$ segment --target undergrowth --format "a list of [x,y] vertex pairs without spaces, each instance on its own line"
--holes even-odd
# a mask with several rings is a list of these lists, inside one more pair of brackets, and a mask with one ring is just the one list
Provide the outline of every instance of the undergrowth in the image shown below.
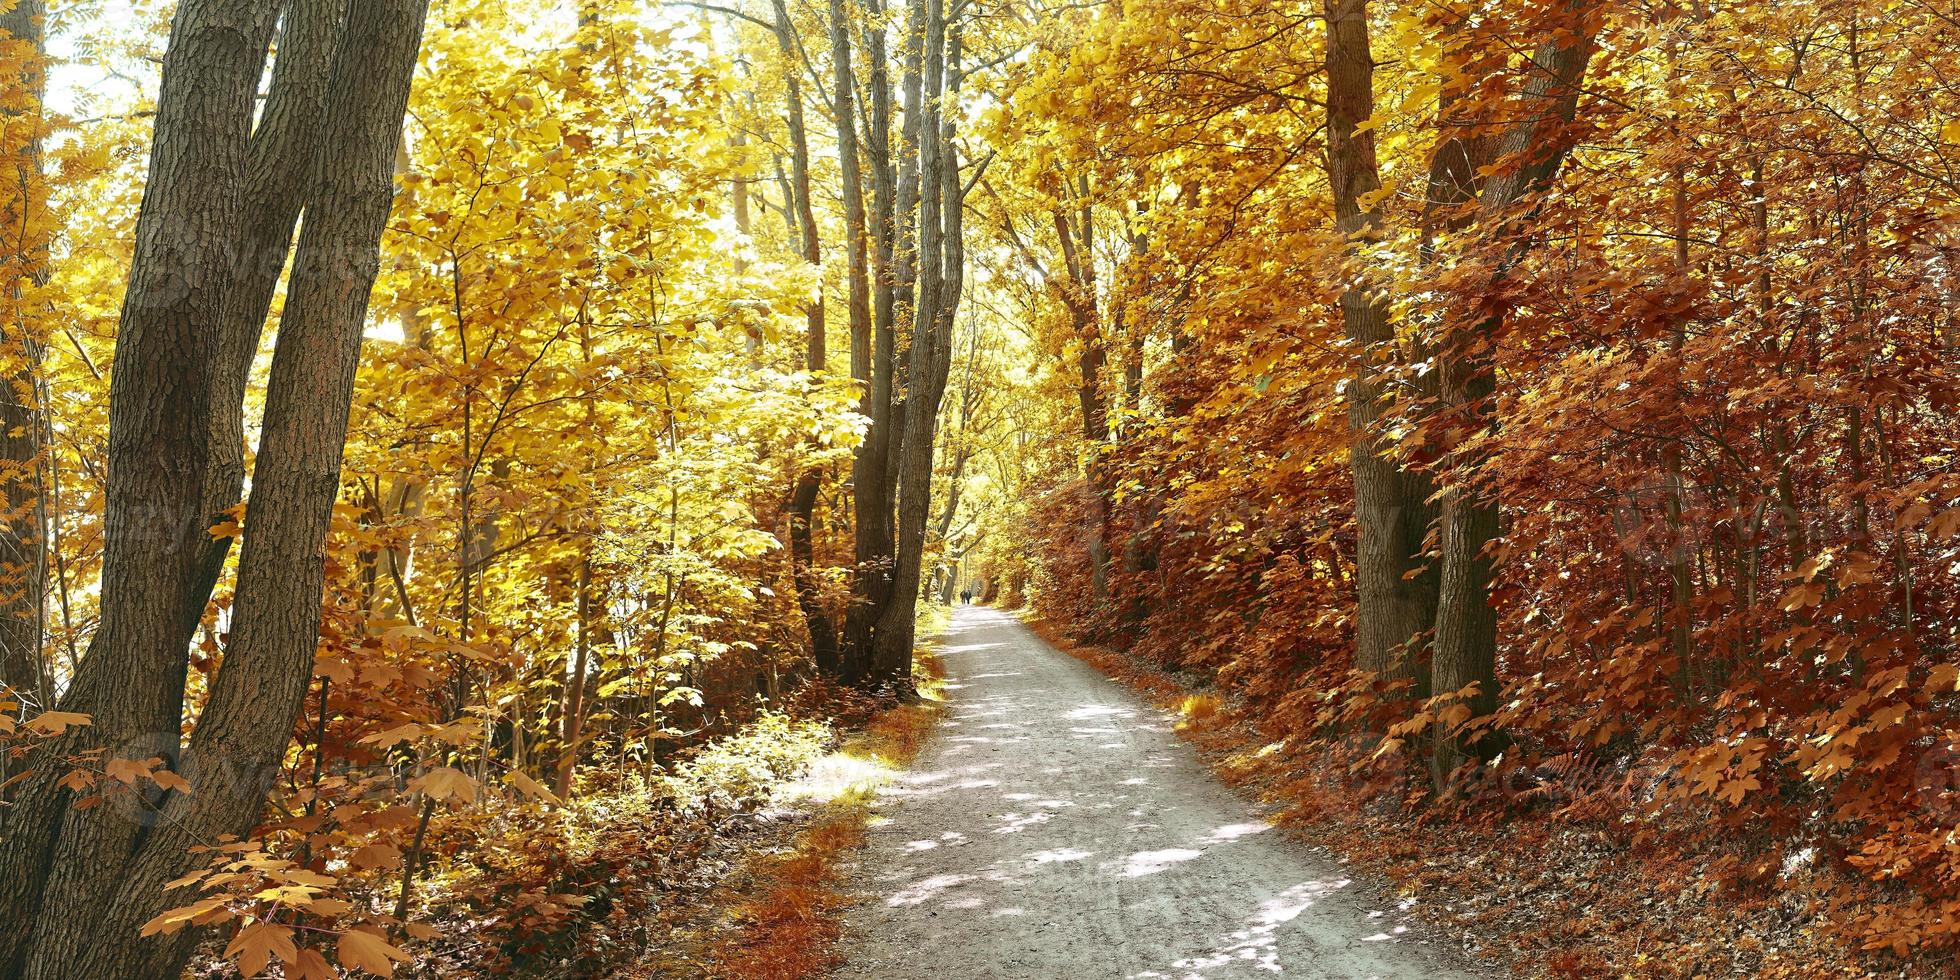
[[[944,705],[943,675],[935,658],[923,655],[915,679],[921,696],[919,702],[894,705],[878,712],[828,760],[832,769],[855,774],[855,778],[829,786],[827,799],[821,782],[814,791],[822,803],[809,828],[800,833],[783,853],[763,857],[752,869],[756,886],[752,894],[732,911],[739,930],[716,944],[706,976],[728,980],[800,980],[822,976],[839,962],[837,950],[842,912],[851,902],[843,890],[839,865],[863,844],[877,790],[912,762],[928,738]],[[819,762],[810,780],[823,780],[826,766]]]

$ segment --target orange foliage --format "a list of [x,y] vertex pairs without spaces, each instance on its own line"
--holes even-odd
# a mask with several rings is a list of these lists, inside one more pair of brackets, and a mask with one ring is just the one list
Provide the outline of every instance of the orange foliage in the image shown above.
[[759,895],[735,911],[744,927],[737,941],[718,947],[707,976],[731,980],[799,980],[823,976],[838,960],[835,946],[840,927],[837,915],[849,902],[838,890],[836,863],[840,856],[862,845],[864,816],[853,808],[827,817],[798,836],[791,854],[772,860],[759,873],[764,885]]
[[[1146,0],[1067,19],[1014,83],[999,121],[1029,191],[1001,201],[992,226],[1027,237],[1017,209],[1066,203],[1107,228],[1107,311],[1090,332],[1074,330],[1061,294],[1041,304],[1047,393],[1068,409],[1080,390],[1098,392],[1121,422],[1106,439],[1075,434],[1070,417],[1042,421],[1025,520],[997,550],[1000,575],[1054,623],[1230,697],[1326,789],[1296,783],[1306,809],[1413,805],[1474,848],[1488,826],[1597,833],[1616,848],[1665,845],[1703,856],[1709,887],[1818,909],[1815,929],[1862,950],[1937,964],[1960,939],[1960,861],[1951,845],[1960,739],[1960,464],[1951,439],[1960,390],[1954,322],[1957,104],[1939,79],[1957,68],[1958,28],[1945,13],[1866,2],[1700,6],[1494,4],[1458,23],[1450,6],[1382,2],[1359,6],[1374,40],[1373,118],[1385,187],[1361,206],[1379,209],[1384,232],[1359,243],[1338,228],[1325,157],[1327,36],[1317,6]],[[1383,452],[1451,494],[1495,500],[1499,515],[1486,602],[1496,616],[1495,709],[1481,715],[1461,690],[1425,692],[1358,671],[1353,652],[1359,547],[1347,398],[1358,364],[1383,376]],[[1499,219],[1436,203],[1424,177],[1457,139],[1496,140],[1517,111],[1544,18],[1575,10],[1599,42],[1568,131],[1571,154],[1543,192]],[[1465,355],[1464,310],[1481,317],[1495,374],[1486,428],[1437,396],[1434,371]],[[1392,338],[1363,351],[1344,334],[1339,296],[1351,287],[1381,296]],[[1485,765],[1437,774],[1420,764],[1441,734],[1503,747]],[[1112,354],[1083,375],[1077,355],[1093,342]],[[1495,158],[1477,178],[1492,181],[1524,162]],[[1441,565],[1439,522],[1418,562]],[[1455,861],[1439,835],[1425,859]]]
[[[840,914],[853,900],[841,890],[837,864],[862,845],[871,810],[866,795],[873,787],[852,787],[825,809],[808,829],[798,834],[787,853],[762,858],[752,870],[760,885],[755,896],[742,902],[732,913],[741,925],[735,937],[714,944],[706,975],[719,980],[806,980],[823,976],[840,961],[836,945],[841,929]],[[872,758],[899,769],[917,757],[939,716],[938,689],[942,676],[938,662],[928,654],[919,657],[919,686],[929,699],[922,703],[890,706],[870,716],[860,736],[844,750],[848,755]]]

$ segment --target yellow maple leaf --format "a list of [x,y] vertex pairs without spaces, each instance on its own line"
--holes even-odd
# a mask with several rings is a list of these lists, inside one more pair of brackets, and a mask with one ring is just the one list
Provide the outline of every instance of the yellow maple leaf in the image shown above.
[[386,942],[382,937],[372,932],[356,929],[342,933],[337,944],[338,959],[344,967],[361,970],[384,977],[393,977],[394,962],[409,960],[407,954]]
[[92,724],[91,715],[75,712],[47,711],[29,720],[24,727],[33,732],[45,735],[57,735],[72,726],[84,726]]
[[282,963],[291,963],[299,957],[293,938],[292,929],[266,922],[258,922],[241,930],[226,948],[224,956],[236,958],[240,971],[247,976],[255,976],[263,972],[275,956]]

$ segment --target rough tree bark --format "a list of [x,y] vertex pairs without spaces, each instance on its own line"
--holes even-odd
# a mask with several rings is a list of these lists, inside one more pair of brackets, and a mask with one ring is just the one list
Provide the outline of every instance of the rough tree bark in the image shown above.
[[[1441,496],[1440,579],[1432,668],[1433,689],[1439,694],[1468,692],[1463,701],[1476,717],[1493,713],[1497,701],[1495,613],[1490,604],[1491,558],[1487,548],[1499,531],[1498,502],[1479,482],[1485,459],[1474,456],[1457,460]],[[1488,179],[1477,208],[1487,231],[1506,240],[1506,257],[1495,274],[1501,279],[1527,246],[1516,216],[1509,213],[1519,201],[1546,188],[1558,173],[1571,142],[1565,133],[1576,112],[1578,86],[1594,50],[1590,0],[1565,5],[1572,20],[1533,53],[1531,78],[1523,88],[1520,119],[1505,131],[1496,149],[1496,160],[1514,162],[1511,168]],[[1497,308],[1448,339],[1440,360],[1441,408],[1469,433],[1494,426],[1495,343],[1505,313]],[[1492,756],[1505,745],[1500,733],[1491,733],[1470,745],[1450,724],[1437,723],[1431,771],[1440,787],[1464,761]]]
[[1092,489],[1096,512],[1089,518],[1093,528],[1083,533],[1091,568],[1093,594],[1098,601],[1108,598],[1110,565],[1109,526],[1115,492],[1103,456],[1110,438],[1108,396],[1104,389],[1102,375],[1107,363],[1107,346],[1102,328],[1095,263],[1093,213],[1085,178],[1077,228],[1065,209],[1058,206],[1051,215],[1068,277],[1060,289],[1078,343],[1077,392],[1083,435],[1092,453],[1086,463],[1086,474]]
[[[138,939],[138,926],[171,904],[162,885],[208,859],[190,849],[224,834],[245,834],[256,821],[302,705],[318,633],[326,531],[335,495],[365,314],[391,198],[390,180],[425,10],[425,0],[375,0],[350,5],[307,199],[309,209],[275,352],[241,563],[231,642],[180,769],[192,790],[167,794],[136,815],[108,805],[76,812],[108,819],[64,821],[38,908],[7,901],[8,974],[36,980],[176,977],[196,934]],[[113,747],[135,708],[174,715],[184,691],[168,676],[186,585],[193,582],[208,434],[203,412],[170,411],[187,397],[185,379],[205,381],[212,371],[216,302],[203,303],[198,317],[173,321],[198,332],[173,338],[144,319],[144,247],[167,248],[183,227],[143,234],[144,223],[205,222],[189,205],[228,212],[235,232],[250,103],[270,30],[270,5],[190,1],[179,9],[166,62],[157,138],[117,363],[132,342],[177,342],[112,382],[111,419],[169,417],[175,426],[128,426],[149,437],[142,444],[111,439],[111,474],[137,454],[156,451],[170,460],[168,541],[146,540],[178,589],[148,593],[146,646],[94,644],[76,690],[96,712],[95,738]],[[138,575],[105,573],[105,609],[114,593],[145,595]],[[15,838],[12,825],[3,851],[10,882],[18,858],[37,856]],[[153,378],[160,363],[175,371]]]
[[916,299],[898,476],[896,564],[890,600],[875,628],[872,683],[909,694],[918,597],[921,585],[937,421],[950,367],[953,326],[963,289],[963,189],[952,124],[942,105],[958,97],[960,34],[948,26],[943,0],[922,0],[925,9],[920,113],[915,131],[920,139]]
[[140,924],[169,906],[162,885],[207,860],[189,847],[227,834],[244,835],[256,822],[301,708],[317,641],[325,567],[324,542],[335,497],[369,297],[378,269],[378,244],[392,204],[392,175],[427,6],[426,0],[368,0],[352,5],[334,64],[330,94],[287,303],[275,348],[241,558],[232,640],[186,754],[184,773],[193,790],[165,798],[156,828],[126,867],[108,913],[96,915],[88,950],[67,972],[39,974],[46,977],[175,976],[189,950],[190,932],[139,942],[132,939]]
[[[813,534],[814,513],[824,474],[814,466],[799,474],[792,488],[787,511],[793,584],[805,619],[814,661],[821,672],[834,675],[840,670],[835,629],[819,595],[815,576]],[[792,25],[786,3],[778,0],[774,3],[776,39],[785,61],[785,102],[792,161],[789,209],[794,213],[803,259],[821,270],[821,245],[813,208],[810,180],[810,157]],[[826,370],[825,303],[822,288],[807,306],[805,369],[814,376]],[[833,42],[845,40],[837,109],[840,132],[850,128],[848,37],[833,29]],[[863,271],[861,190],[857,190],[856,219],[858,244],[851,258],[856,264],[852,286],[852,303],[864,301]],[[843,163],[847,197],[857,184],[855,150]],[[832,17],[841,17],[841,11],[832,9]]]
[[1355,368],[1348,389],[1350,460],[1359,535],[1356,560],[1355,666],[1388,681],[1409,681],[1411,696],[1426,697],[1428,677],[1418,648],[1434,619],[1437,602],[1436,576],[1426,571],[1422,544],[1434,511],[1427,501],[1434,489],[1429,477],[1404,465],[1378,430],[1390,394],[1380,368],[1395,352],[1395,335],[1383,286],[1364,277],[1365,246],[1383,233],[1382,211],[1367,199],[1381,190],[1374,132],[1360,127],[1374,114],[1368,0],[1330,0],[1327,6],[1327,165],[1338,230],[1349,240],[1353,279],[1338,301]]
[[[345,0],[290,0],[284,11],[270,87],[247,153],[241,226],[232,250],[216,341],[216,359],[211,369],[208,459],[200,508],[207,527],[220,521],[224,512],[240,502],[245,477],[243,407],[247,385],[277,285],[289,254],[297,220],[306,195],[331,76],[335,48],[347,10]],[[203,536],[198,542],[198,579],[184,599],[182,631],[187,640],[194,632],[223,569],[231,538]]]
[[255,95],[277,12],[276,5],[252,0],[186,0],[175,10],[158,99],[149,175],[141,205],[112,370],[100,625],[59,708],[94,717],[43,747],[34,760],[37,773],[19,787],[0,846],[0,976],[54,975],[85,946],[87,926],[101,913],[144,829],[128,810],[113,805],[73,811],[67,791],[56,784],[67,757],[92,749],[123,758],[176,757],[179,739],[185,650],[181,609],[196,580],[205,527],[200,503],[207,463],[210,352],[217,339],[229,258],[240,224],[247,147]]
[[851,24],[842,0],[831,0],[829,7],[837,147],[845,204],[845,236],[851,286],[851,375],[864,385],[858,397],[858,413],[871,420],[851,467],[857,565],[850,612],[845,613],[844,678],[858,683],[870,671],[870,635],[877,612],[890,590],[890,556],[892,552],[892,491],[886,479],[886,462],[892,443],[892,344],[889,325],[874,322],[870,305],[870,274],[862,170],[858,156],[856,75],[851,66]]

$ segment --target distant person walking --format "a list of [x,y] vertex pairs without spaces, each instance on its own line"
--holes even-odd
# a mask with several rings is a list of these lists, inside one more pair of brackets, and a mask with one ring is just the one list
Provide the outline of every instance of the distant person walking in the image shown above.
[[970,589],[961,591],[962,604],[970,604],[972,601],[972,591]]

